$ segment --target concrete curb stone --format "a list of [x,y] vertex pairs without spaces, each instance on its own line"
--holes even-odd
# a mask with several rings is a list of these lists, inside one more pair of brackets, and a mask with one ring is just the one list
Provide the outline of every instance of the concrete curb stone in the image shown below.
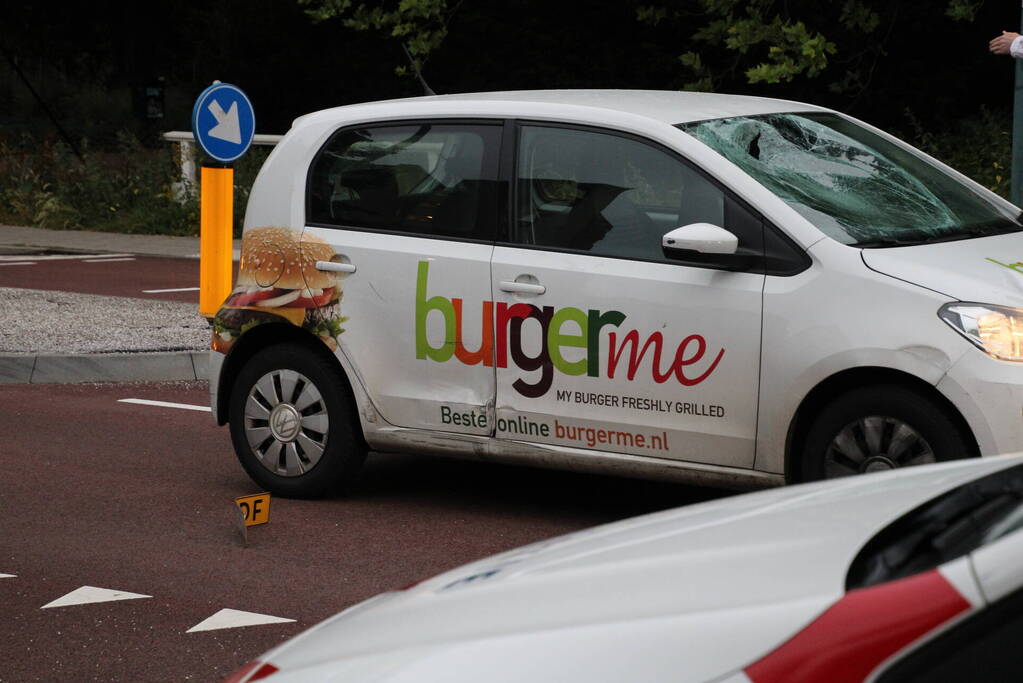
[[132,382],[153,381],[204,380],[208,378],[208,352],[168,352],[56,355],[0,354],[0,384],[26,383]]

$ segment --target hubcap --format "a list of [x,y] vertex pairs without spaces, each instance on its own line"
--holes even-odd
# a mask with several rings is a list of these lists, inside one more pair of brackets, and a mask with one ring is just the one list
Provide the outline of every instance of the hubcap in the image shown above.
[[857,474],[889,470],[902,467],[936,462],[936,457],[929,443],[910,425],[896,418],[876,415],[862,418],[851,422],[838,432],[827,448],[824,459],[826,479]]
[[259,462],[270,471],[280,476],[292,477],[304,474],[318,463],[326,448],[329,429],[329,417],[322,396],[313,382],[299,372],[287,369],[278,369],[266,373],[251,388],[246,400],[244,427],[247,441]]

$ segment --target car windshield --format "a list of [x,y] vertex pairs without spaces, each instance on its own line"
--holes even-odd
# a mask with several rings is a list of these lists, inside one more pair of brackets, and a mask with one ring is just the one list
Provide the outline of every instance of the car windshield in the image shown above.
[[1023,230],[1016,214],[987,199],[923,158],[840,116],[827,113],[784,113],[703,121],[678,126],[731,161],[794,208],[827,235],[844,244],[863,247],[885,247],[962,239]]

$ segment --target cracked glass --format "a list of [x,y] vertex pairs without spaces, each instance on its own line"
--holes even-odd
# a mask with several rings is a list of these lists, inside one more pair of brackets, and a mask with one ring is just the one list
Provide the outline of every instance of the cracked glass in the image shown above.
[[842,243],[862,247],[885,247],[953,240],[1023,230],[1015,213],[987,198],[922,157],[843,117],[828,113],[782,114],[726,118],[679,125],[681,129],[711,147],[789,204],[824,233]]

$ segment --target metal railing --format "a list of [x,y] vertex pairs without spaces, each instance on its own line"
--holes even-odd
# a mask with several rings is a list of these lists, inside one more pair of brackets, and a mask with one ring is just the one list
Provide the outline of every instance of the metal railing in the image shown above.
[[[195,144],[193,133],[189,131],[171,131],[163,134],[161,139],[179,144],[179,150],[181,170],[181,184],[184,191],[188,191],[197,186]],[[282,139],[283,135],[255,134],[253,140],[252,145],[274,146]]]

